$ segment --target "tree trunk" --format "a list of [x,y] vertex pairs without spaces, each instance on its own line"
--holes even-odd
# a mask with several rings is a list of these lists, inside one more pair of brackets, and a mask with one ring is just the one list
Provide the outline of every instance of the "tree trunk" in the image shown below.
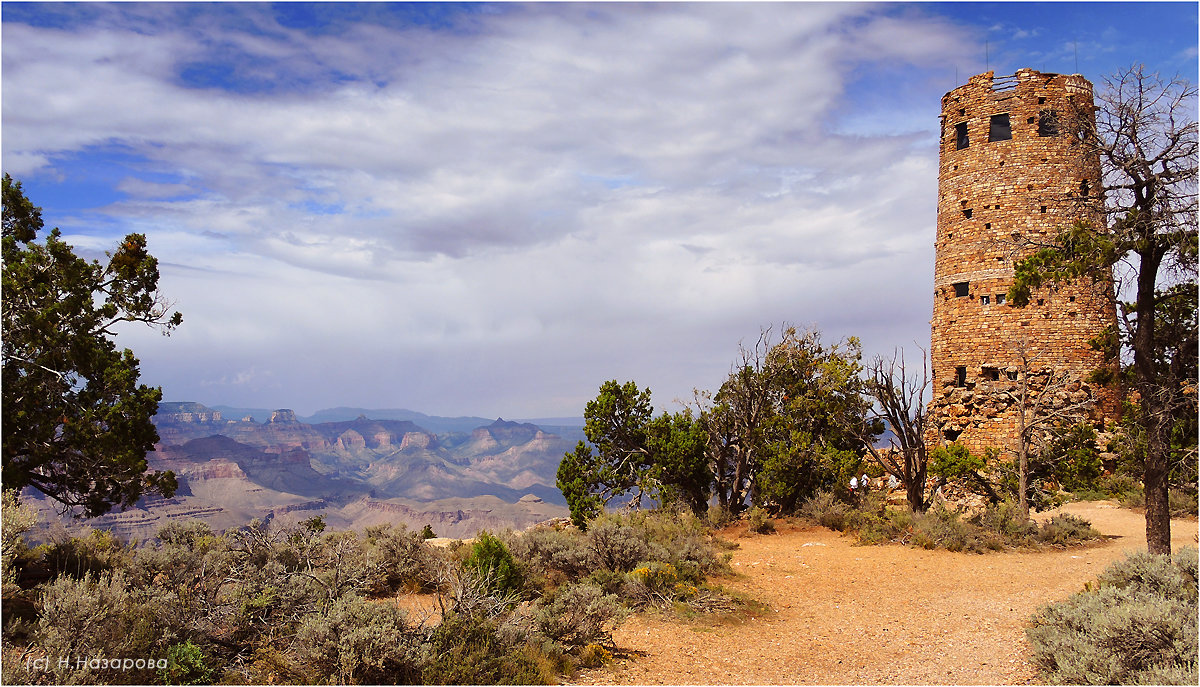
[[[1138,290],[1136,306],[1136,330],[1133,337],[1134,369],[1140,395],[1139,404],[1147,439],[1143,481],[1145,497],[1147,546],[1151,554],[1170,554],[1171,550],[1168,474],[1170,444],[1169,435],[1169,413],[1160,404],[1155,354],[1156,278],[1162,257],[1151,247],[1138,252],[1141,262],[1138,278]],[[1147,231],[1148,238],[1152,237],[1152,229]]]
[[925,490],[923,480],[919,481],[914,479],[909,482],[907,490],[907,500],[911,510],[915,513],[923,512],[925,508],[924,494]]
[[1147,431],[1147,443],[1143,478],[1146,519],[1147,548],[1151,554],[1171,554],[1171,545],[1169,495],[1169,415],[1163,410],[1155,407],[1155,397],[1141,398],[1143,423]]
[[1028,454],[1029,440],[1027,424],[1030,367],[1027,353],[1022,342],[1021,356],[1022,360],[1020,395],[1020,412],[1018,418],[1019,463],[1018,496],[1019,513],[1024,520],[1029,520],[1028,485]]
[[1169,497],[1167,471],[1159,466],[1151,467],[1152,458],[1148,454],[1146,464],[1144,479],[1146,522],[1146,535],[1148,551],[1153,554],[1171,554],[1172,548],[1171,543]]

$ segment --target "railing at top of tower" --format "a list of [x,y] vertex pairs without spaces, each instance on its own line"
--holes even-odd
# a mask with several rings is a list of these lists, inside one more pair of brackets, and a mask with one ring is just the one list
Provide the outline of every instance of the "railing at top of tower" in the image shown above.
[[1018,79],[1016,74],[1013,75],[993,77],[991,89],[995,92],[1003,92],[1015,90],[1018,85]]

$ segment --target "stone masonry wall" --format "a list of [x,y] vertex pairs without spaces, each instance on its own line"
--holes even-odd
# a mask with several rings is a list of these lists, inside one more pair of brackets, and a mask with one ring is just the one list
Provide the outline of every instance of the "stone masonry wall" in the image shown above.
[[1086,116],[1094,116],[1092,85],[1079,75],[1046,74],[1023,68],[1011,77],[996,77],[988,71],[943,96],[931,357],[933,384],[931,445],[957,439],[975,453],[986,447],[1016,450],[1018,410],[1011,397],[1022,374],[1020,350],[1024,345],[1032,372],[1068,371],[1075,380],[1064,403],[1085,394],[1096,401],[1090,417],[1097,423],[1118,413],[1118,393],[1083,382],[1089,373],[1103,364],[1101,354],[1091,349],[1088,340],[1116,321],[1110,283],[1079,282],[1037,292],[1027,308],[1013,308],[1004,300],[1012,281],[1014,262],[1032,253],[1029,241],[1049,242],[1079,219],[1101,221],[1083,213],[1079,197],[1101,193],[1099,161],[1083,159],[1068,133],[1076,103],[1085,106]]

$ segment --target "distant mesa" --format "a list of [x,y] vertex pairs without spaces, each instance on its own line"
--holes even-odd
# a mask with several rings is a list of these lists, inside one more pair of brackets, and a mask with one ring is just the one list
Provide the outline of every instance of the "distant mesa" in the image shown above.
[[273,412],[269,421],[268,424],[294,424],[298,422],[295,412],[290,409],[278,409]]
[[200,518],[216,529],[239,527],[256,517],[289,524],[320,513],[336,528],[360,528],[384,522],[405,523],[419,527],[428,522],[443,536],[471,536],[479,529],[523,528],[533,523],[566,516],[563,497],[555,485],[557,467],[563,455],[583,436],[574,423],[561,423],[544,429],[533,422],[464,417],[448,418],[425,415],[412,411],[347,408],[318,412],[321,421],[300,417],[291,409],[262,410],[219,405],[220,410],[194,402],[162,402],[153,421],[160,437],[155,451],[146,456],[153,470],[174,470],[181,486],[173,499],[145,499],[126,512],[111,514],[88,523],[137,539],[153,537],[164,522],[181,518]]

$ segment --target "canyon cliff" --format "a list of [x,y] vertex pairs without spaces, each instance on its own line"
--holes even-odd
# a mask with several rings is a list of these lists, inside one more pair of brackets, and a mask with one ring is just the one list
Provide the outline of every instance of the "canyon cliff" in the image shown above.
[[[151,470],[172,470],[180,485],[173,498],[146,497],[129,509],[85,521],[86,525],[111,530],[127,538],[149,539],[169,520],[200,519],[217,529],[240,527],[255,518],[289,524],[321,514],[333,529],[356,529],[387,522],[420,528],[429,523],[439,536],[470,537],[480,530],[520,529],[538,522],[568,515],[554,481],[559,461],[578,439],[547,432],[533,424],[499,420],[468,432],[434,433],[409,420],[358,418],[309,424],[300,421],[292,410],[276,409],[264,423],[247,415],[235,420],[199,403],[164,402],[153,420],[161,440],[146,457]],[[49,502],[41,501],[42,510],[51,510]]]

